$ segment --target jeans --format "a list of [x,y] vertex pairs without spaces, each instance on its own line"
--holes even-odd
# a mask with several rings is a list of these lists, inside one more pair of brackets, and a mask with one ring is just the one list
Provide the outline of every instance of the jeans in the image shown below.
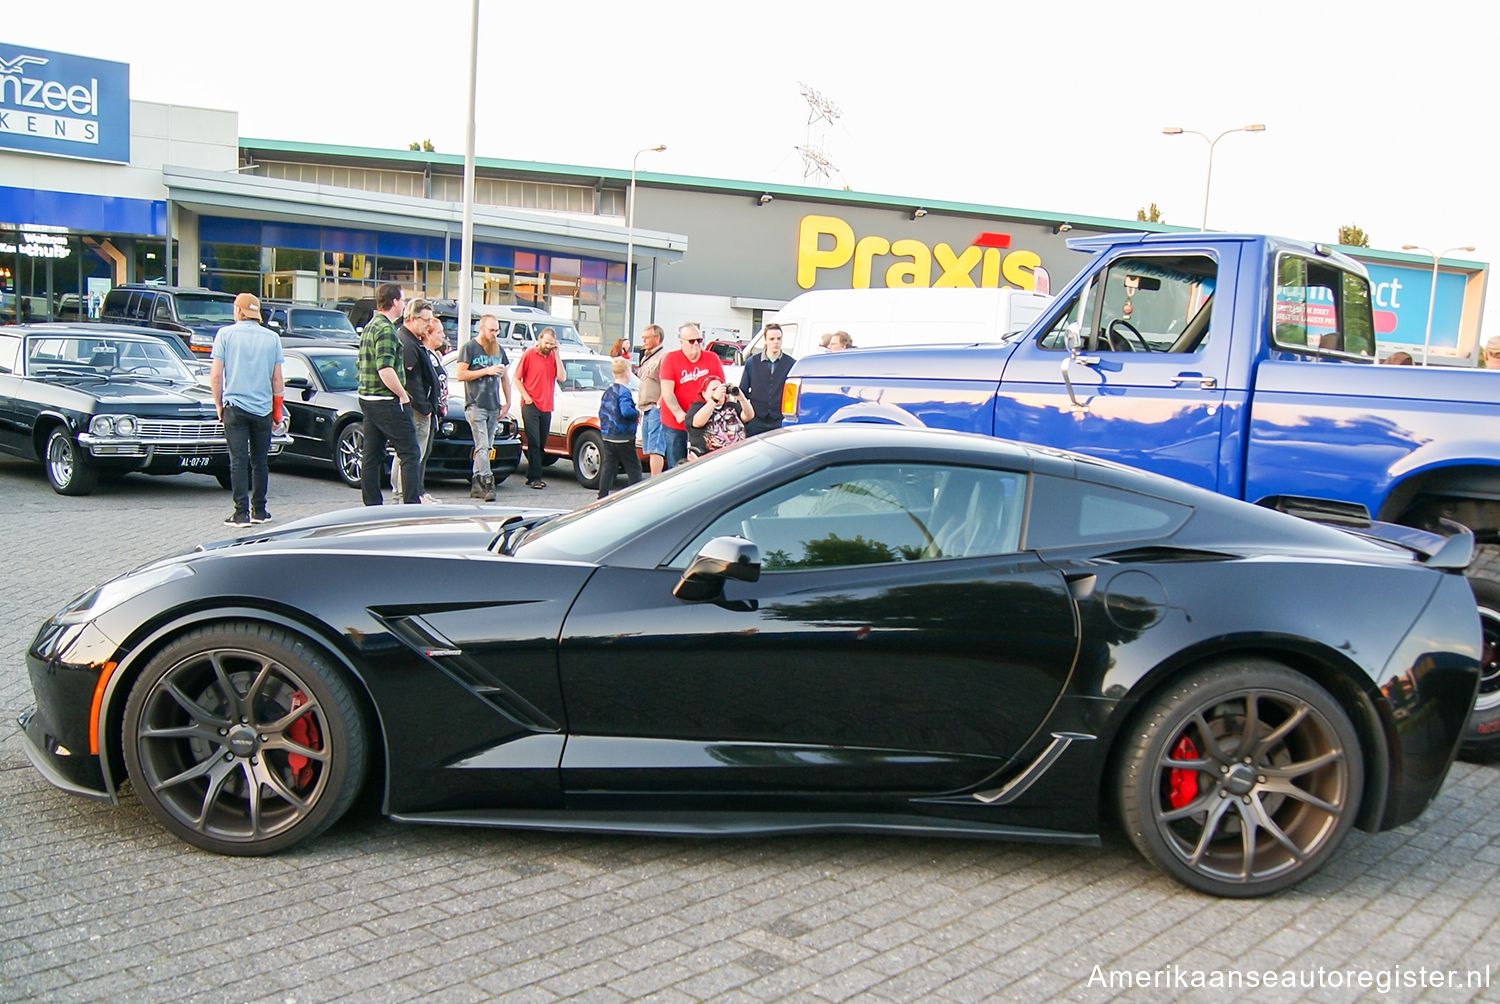
[[470,425],[474,446],[471,477],[476,478],[491,475],[491,465],[488,452],[494,447],[495,434],[500,414],[499,409],[486,409],[475,406],[467,406],[463,414]]
[[[417,494],[419,498],[425,491],[425,470],[435,433],[434,423],[431,415],[423,415],[414,409],[409,408],[413,430],[418,450],[419,462],[419,473]],[[393,493],[403,495],[403,475],[399,466],[392,472]]]
[[667,469],[672,469],[686,460],[688,451],[688,437],[685,429],[677,429],[664,425],[662,429],[665,439],[666,447],[665,460]]
[[387,443],[395,448],[403,479],[402,502],[419,503],[421,488],[420,457],[413,425],[408,413],[410,409],[393,399],[360,399],[364,420],[364,438],[361,473],[362,500],[367,507],[384,504],[381,483]]
[[223,408],[223,422],[230,460],[230,469],[235,513],[262,515],[267,512],[268,471],[268,457],[272,433],[271,415],[258,415],[226,403]]
[[642,452],[648,455],[655,455],[665,457],[665,443],[663,433],[663,427],[660,416],[660,408],[656,406],[641,408],[640,428],[641,432]]
[[604,498],[609,495],[618,472],[622,470],[626,473],[629,484],[634,485],[642,479],[642,471],[639,457],[633,440],[622,442],[603,440],[601,444],[601,465],[599,477],[598,498]]
[[550,430],[551,412],[543,412],[531,404],[523,403],[521,409],[526,441],[527,467],[526,482],[530,484],[541,481],[544,467],[545,453],[545,444]]

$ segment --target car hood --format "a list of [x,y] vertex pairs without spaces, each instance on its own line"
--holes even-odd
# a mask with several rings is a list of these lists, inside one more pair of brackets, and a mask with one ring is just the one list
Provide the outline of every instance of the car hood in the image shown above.
[[916,345],[900,347],[862,348],[840,352],[818,354],[799,358],[793,367],[792,376],[803,378],[886,378],[909,379],[916,375],[925,379],[971,381],[981,374],[1000,374],[1015,348],[1016,344],[976,343],[971,342],[940,345]]
[[412,506],[396,505],[342,510],[300,520],[264,533],[201,545],[196,551],[200,558],[228,557],[239,554],[292,550],[301,552],[378,551],[386,554],[487,553],[502,529],[512,522],[563,514],[566,510],[453,504]]
[[189,406],[182,410],[195,416],[213,413],[211,389],[200,383],[170,383],[137,379],[118,375],[110,378],[56,379],[47,381],[90,395],[103,405],[120,406],[140,404]]

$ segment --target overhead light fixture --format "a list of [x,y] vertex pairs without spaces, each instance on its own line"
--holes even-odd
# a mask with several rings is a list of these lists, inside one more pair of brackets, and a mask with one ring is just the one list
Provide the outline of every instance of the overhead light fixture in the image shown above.
[[763,206],[768,204],[773,201],[773,196],[769,193],[762,193],[757,200],[757,205]]
[[916,207],[911,214],[911,218],[914,220],[920,219],[928,215],[928,210],[922,207]]
[[1073,228],[1071,224],[1065,222],[1061,222],[1054,226],[1053,231],[1054,234],[1062,234],[1071,231]]

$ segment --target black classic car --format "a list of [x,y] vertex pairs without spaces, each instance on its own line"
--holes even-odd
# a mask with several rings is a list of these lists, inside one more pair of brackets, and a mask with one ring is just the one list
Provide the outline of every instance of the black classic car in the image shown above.
[[[85,495],[94,490],[100,478],[118,477],[133,471],[151,474],[199,473],[215,477],[227,488],[229,482],[228,451],[209,388],[198,381],[160,336],[99,323],[56,323],[0,328],[0,451],[42,462],[50,485],[61,495]],[[273,455],[289,440],[279,433],[271,442]]]
[[[303,344],[293,349],[285,339],[283,372],[291,442],[282,458],[283,462],[310,461],[322,465],[332,465],[341,480],[351,487],[360,488],[363,444],[363,416],[358,398],[357,350],[340,346]],[[450,377],[449,410],[438,425],[426,468],[428,480],[469,480],[472,467],[473,437],[463,413],[462,385]],[[497,436],[490,466],[497,485],[517,469],[521,453],[519,435],[514,421],[504,418]]]
[[474,506],[385,507],[337,512],[156,562],[82,595],[42,626],[26,656],[37,706],[22,717],[27,755],[52,784],[113,803],[126,775],[145,808],[171,832],[197,847],[238,855],[274,853],[321,833],[346,811],[368,778],[382,785],[384,811],[402,822],[698,836],[845,831],[1096,843],[1103,815],[1118,816],[1138,850],[1182,883],[1223,896],[1265,895],[1308,877],[1329,859],[1352,827],[1383,831],[1418,818],[1439,790],[1456,752],[1479,679],[1480,630],[1463,571],[1473,539],[1418,535],[1391,544],[1376,524],[1355,535],[1103,462],[974,436],[883,426],[811,426],[759,436],[570,513]]

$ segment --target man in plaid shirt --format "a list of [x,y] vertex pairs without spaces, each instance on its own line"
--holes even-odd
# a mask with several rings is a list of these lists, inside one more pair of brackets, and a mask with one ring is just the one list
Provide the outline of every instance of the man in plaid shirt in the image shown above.
[[405,297],[399,284],[385,282],[376,289],[376,312],[363,330],[357,359],[358,377],[358,395],[364,417],[361,474],[362,499],[366,506],[382,505],[384,500],[381,485],[387,442],[394,447],[400,465],[403,503],[419,503],[421,490],[420,458],[410,412],[411,400],[402,382],[402,353],[394,322],[402,314]]

